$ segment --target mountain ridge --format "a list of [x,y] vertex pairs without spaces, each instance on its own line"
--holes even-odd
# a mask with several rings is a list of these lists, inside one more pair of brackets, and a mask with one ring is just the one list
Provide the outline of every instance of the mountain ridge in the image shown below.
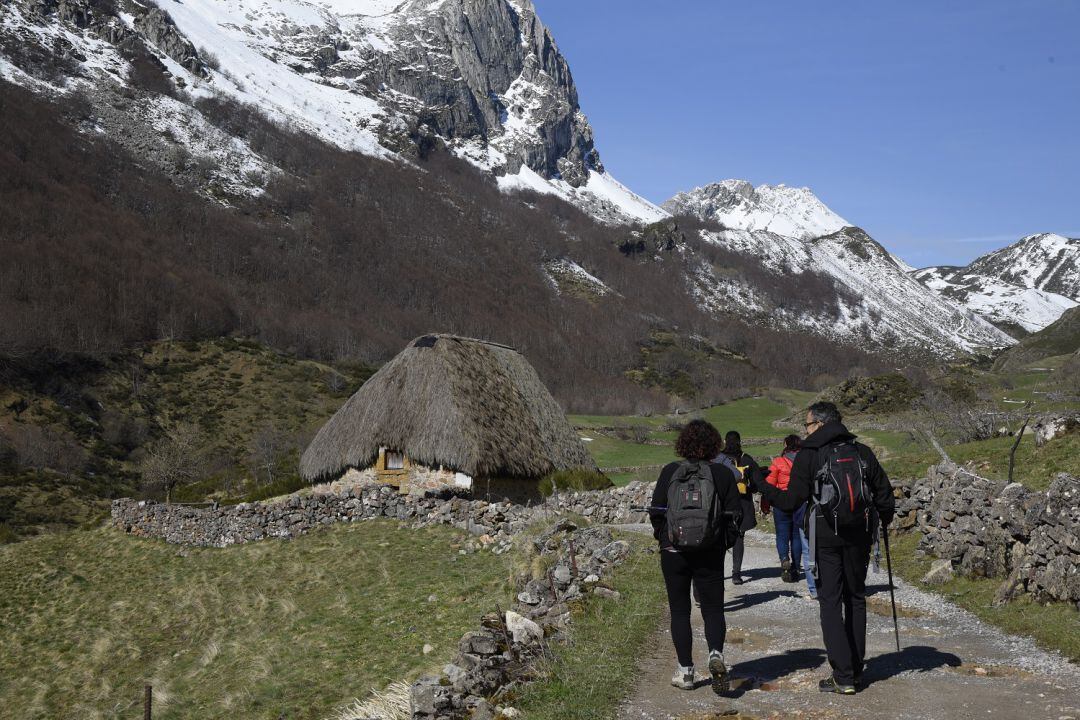
[[[957,347],[971,353],[1011,344],[1011,338],[976,315],[957,307],[948,299],[936,296],[907,274],[911,268],[866,233],[828,208],[810,189],[763,185],[756,188],[744,180],[726,180],[683,192],[661,205],[668,211],[719,224],[720,229],[702,230],[702,238],[708,243],[758,257],[763,265],[781,276],[809,270],[824,273],[853,296],[843,297],[834,312],[824,315],[807,311],[796,302],[789,307],[770,307],[759,301],[753,289],[721,274],[704,272],[697,277],[703,293],[742,307],[756,321],[776,325],[794,324],[837,339],[861,337],[884,346],[911,344],[914,337],[932,354],[934,345]],[[765,229],[779,227],[788,232]]]
[[1013,244],[978,257],[966,266],[932,266],[913,271],[911,275],[932,290],[981,315],[1018,337],[1044,329],[1053,323],[1065,312],[1080,303],[1080,239],[1072,239],[1053,233],[1036,233],[1022,238]]

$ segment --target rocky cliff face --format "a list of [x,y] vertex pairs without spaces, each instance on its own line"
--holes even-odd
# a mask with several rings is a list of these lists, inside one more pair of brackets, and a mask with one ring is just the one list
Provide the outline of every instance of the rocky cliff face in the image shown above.
[[[141,48],[173,87],[197,98],[219,95],[258,107],[272,118],[346,148],[379,155],[415,156],[439,144],[506,180],[505,189],[523,187],[559,195],[607,221],[653,220],[664,213],[606,176],[568,64],[529,0],[329,0],[321,3],[296,0],[164,0],[156,7],[127,0],[16,0],[0,9],[0,77],[43,89],[64,92],[79,86],[105,108],[138,85],[131,50]],[[140,105],[159,104],[159,100],[139,94],[133,99]],[[178,124],[191,110],[171,108]],[[65,63],[59,72],[43,66]],[[115,127],[119,139],[128,134]]]
[[913,272],[913,277],[939,294],[981,315],[1016,337],[1044,329],[1058,319],[1064,312],[1080,303],[1080,240],[1049,233],[1028,236],[1009,246],[980,257],[965,267],[944,266],[923,268]]

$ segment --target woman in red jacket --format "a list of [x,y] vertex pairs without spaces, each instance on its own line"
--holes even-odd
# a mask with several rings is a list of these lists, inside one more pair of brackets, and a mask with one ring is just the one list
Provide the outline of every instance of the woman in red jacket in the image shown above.
[[[786,512],[773,506],[772,511],[776,532],[776,545],[781,564],[782,578],[784,582],[797,582],[803,553],[802,543],[796,521],[797,512]],[[791,434],[784,439],[785,446],[782,455],[772,461],[766,481],[782,491],[787,490],[794,458],[800,448],[800,439],[798,435]],[[769,507],[767,501],[762,497],[762,513],[768,512]]]

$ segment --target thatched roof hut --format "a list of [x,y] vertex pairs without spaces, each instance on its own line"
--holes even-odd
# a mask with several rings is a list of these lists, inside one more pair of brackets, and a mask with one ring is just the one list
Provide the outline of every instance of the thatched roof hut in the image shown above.
[[410,463],[462,472],[476,478],[538,478],[552,471],[577,467],[597,468],[595,463],[560,408],[525,358],[512,348],[489,342],[446,335],[429,335],[418,338],[370,378],[320,430],[301,458],[300,472],[309,481],[331,480],[351,468],[364,469],[381,458],[380,449],[390,448],[405,455]]

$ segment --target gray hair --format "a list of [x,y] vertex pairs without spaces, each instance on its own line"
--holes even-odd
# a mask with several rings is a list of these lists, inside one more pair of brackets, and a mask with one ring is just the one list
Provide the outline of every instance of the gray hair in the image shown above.
[[808,412],[814,421],[824,424],[833,423],[841,423],[842,417],[836,405],[832,402],[818,401],[809,406]]

